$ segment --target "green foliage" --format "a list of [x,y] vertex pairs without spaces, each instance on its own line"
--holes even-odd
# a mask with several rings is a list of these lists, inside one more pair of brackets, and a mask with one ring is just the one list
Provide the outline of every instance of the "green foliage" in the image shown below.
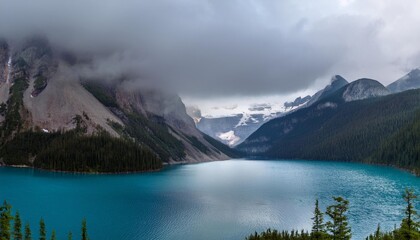
[[275,230],[267,229],[269,230],[259,233],[255,232],[255,233],[246,238],[246,240],[310,240],[311,238],[309,233],[308,232],[300,231],[302,232],[292,230],[291,232],[285,231],[280,232],[276,230]]
[[3,116],[4,116],[7,110],[7,106],[4,102],[0,104],[0,115]]
[[190,142],[193,146],[199,150],[204,153],[208,153],[210,151],[207,146],[206,146],[201,142],[194,136],[185,136]]
[[174,131],[165,122],[163,118],[156,116],[152,116],[152,115],[147,118],[140,114],[134,112],[132,113],[127,113],[127,118],[124,131],[131,137],[141,144],[145,145],[151,148],[162,160],[166,162],[171,159],[176,160],[182,160],[186,156],[185,151],[185,147],[182,142],[173,136],[169,131]]
[[[24,233],[24,237],[22,236],[21,227],[21,220],[20,216],[18,212],[15,213],[15,216],[12,215],[12,206],[5,201],[0,208],[0,240],[11,240],[13,234],[13,240],[32,240],[32,236],[30,227],[29,223],[25,223]],[[47,234],[45,222],[42,217],[39,223],[39,240],[47,240]],[[86,219],[83,219],[82,223],[81,232],[81,240],[89,240],[87,232],[87,226]],[[56,231],[52,230],[50,240],[57,240]],[[11,222],[14,218],[14,226],[13,233],[11,233]],[[68,235],[68,240],[72,240],[72,234],[70,231]]]
[[14,240],[21,240],[23,239],[22,230],[22,225],[20,217],[19,212],[16,212],[14,220],[14,227],[13,234]]
[[25,226],[25,235],[24,240],[31,240],[32,238],[30,227],[31,226],[27,223]]
[[82,224],[82,235],[81,233],[82,240],[89,240],[87,230],[87,224],[86,219],[83,219]]
[[39,74],[35,76],[34,87],[34,94],[37,95],[45,89],[47,85],[47,81],[48,79],[40,73],[41,74]]
[[13,217],[11,211],[11,205],[4,201],[3,205],[1,206],[0,207],[0,240],[11,240],[11,222],[13,219]]
[[6,164],[23,164],[39,168],[64,171],[89,172],[118,172],[141,171],[160,169],[162,165],[160,160],[148,149],[128,140],[111,137],[110,135],[103,133],[91,136],[84,135],[76,131],[72,131],[63,133],[26,132],[19,134],[13,139],[5,144],[0,150],[0,157],[2,157]]
[[20,112],[23,107],[23,96],[24,92],[29,86],[26,77],[20,77],[22,78],[14,79],[14,83],[10,89],[10,94],[9,98],[7,102],[7,107],[4,113],[5,118],[0,129],[0,131],[4,139],[11,136],[13,132],[17,132],[21,129],[22,125],[22,120]]
[[46,234],[47,236],[46,231],[46,226],[44,220],[41,218],[39,225],[40,226],[39,233],[39,240],[45,240],[47,239]]
[[313,219],[312,217],[313,222],[311,234],[312,239],[321,240],[319,239],[324,239],[327,234],[326,233],[325,226],[323,218],[323,214],[319,208],[319,202],[317,198],[315,205],[314,215]]
[[56,235],[55,229],[54,231],[53,229],[51,236],[51,240],[57,240]]
[[330,217],[331,221],[326,222],[326,227],[329,233],[333,240],[351,240],[351,229],[348,225],[348,220],[345,214],[348,209],[349,201],[344,199],[341,197],[333,197],[337,204],[327,207],[326,214]]
[[70,240],[72,240],[72,235],[73,237],[72,232],[69,232],[68,235],[67,239]]
[[[334,197],[336,204],[327,207],[326,213],[331,220],[325,225],[323,223],[323,215],[319,208],[318,200],[316,200],[313,221],[313,227],[310,234],[304,231],[284,231],[280,232],[276,230],[267,229],[267,231],[260,233],[255,232],[245,239],[250,240],[299,240],[306,239],[311,240],[315,239],[322,240],[347,240],[351,239],[351,230],[348,225],[347,218],[345,215],[348,209],[349,202],[341,197]],[[414,208],[414,202],[417,198],[413,190],[406,189],[403,197],[407,205],[405,212],[405,217],[402,221],[401,226],[402,227],[391,232],[382,232],[379,225],[375,232],[367,237],[366,240],[420,240],[420,223],[413,219],[418,216]],[[324,226],[327,227],[328,232],[323,232]]]
[[106,86],[102,84],[94,82],[88,81],[82,83],[85,89],[88,91],[98,100],[105,106],[108,107],[117,108],[118,106],[117,102],[114,96],[112,91]]
[[406,189],[403,195],[404,200],[407,204],[405,211],[405,217],[402,221],[400,229],[398,232],[399,235],[405,239],[412,240],[416,239],[420,239],[420,223],[416,221],[417,216],[418,218],[417,212],[414,207],[414,202],[417,198],[417,197],[412,189]]
[[412,170],[416,175],[420,175],[420,112],[415,118],[412,123],[405,127],[399,131],[392,137],[383,142],[375,153],[369,159],[368,157],[368,162],[377,163],[402,167]]
[[[244,143],[240,144],[237,148],[255,156],[253,150],[269,148],[257,155],[282,159],[313,159],[351,161],[378,163],[412,169],[420,169],[420,155],[418,127],[409,128],[391,141],[392,137],[414,121],[418,122],[418,115],[420,108],[420,90],[413,90],[387,96],[351,102],[344,102],[341,98],[341,89],[337,94],[320,101],[309,107],[304,108],[280,118],[274,119],[265,124],[248,138]],[[331,103],[337,104],[332,107],[323,107]],[[376,154],[380,146],[383,146],[380,154]],[[407,136],[409,130],[414,132]],[[392,143],[386,144],[387,140]],[[370,158],[372,155],[377,157]]]
[[135,111],[128,111],[119,107],[115,96],[115,92],[111,88],[99,83],[88,81],[90,82],[83,82],[83,86],[97,99],[105,106],[109,108],[114,112],[118,112],[119,117],[124,121],[125,126],[121,126],[120,124],[113,122],[109,122],[110,126],[114,128],[114,130],[128,138],[133,138],[140,144],[147,146],[155,153],[158,155],[161,160],[166,162],[171,159],[176,160],[182,160],[185,156],[185,148],[181,141],[174,137],[170,132],[172,130],[165,122],[163,118],[153,115],[145,116],[142,114]]

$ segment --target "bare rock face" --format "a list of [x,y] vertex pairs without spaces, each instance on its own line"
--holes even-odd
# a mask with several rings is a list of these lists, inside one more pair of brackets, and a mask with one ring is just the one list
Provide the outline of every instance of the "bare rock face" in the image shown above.
[[226,154],[219,150],[221,146],[209,140],[206,136],[196,129],[193,119],[187,115],[185,106],[178,95],[157,90],[143,89],[126,89],[122,80],[116,81],[106,87],[106,93],[111,95],[111,105],[107,104],[101,96],[89,90],[80,78],[79,68],[55,52],[46,40],[41,38],[33,38],[19,46],[14,47],[12,52],[7,43],[0,42],[0,126],[7,126],[2,129],[2,134],[11,140],[15,135],[29,130],[42,131],[46,133],[57,131],[68,131],[77,128],[82,120],[85,133],[89,135],[99,132],[105,131],[116,137],[128,138],[136,141],[140,144],[149,146],[158,156],[168,162],[196,162],[225,159],[229,158]]
[[6,41],[4,40],[0,40],[0,84],[2,84],[6,82],[8,74],[8,69],[9,51],[9,47]]
[[74,73],[70,67],[63,63],[61,63],[59,68],[54,74],[43,92],[37,96],[33,96],[30,88],[24,93],[24,106],[31,114],[31,119],[32,125],[51,131],[64,130],[69,130],[75,128],[75,124],[73,120],[74,116],[83,116],[88,128],[88,134],[97,131],[98,127],[104,129],[115,136],[119,135],[108,125],[108,121],[113,121],[121,124],[121,121],[88,92],[83,87],[78,80],[78,76]]
[[[8,83],[9,80],[11,75],[11,60],[10,51],[8,43],[4,40],[0,40],[0,104],[5,104],[9,96],[9,90],[10,86]],[[0,114],[0,122],[3,121],[3,114]]]
[[411,71],[407,74],[401,78],[387,86],[387,87],[392,93],[396,93],[412,89],[415,89],[420,88],[420,68],[418,68]]
[[348,102],[352,101],[365,99],[375,97],[384,96],[390,93],[389,90],[380,83],[378,81],[370,79],[359,79],[349,84],[346,88],[342,96],[345,101]]
[[[153,121],[160,119],[170,127],[170,133],[184,145],[186,156],[182,162],[198,162],[225,159],[230,159],[227,155],[220,151],[205,139],[203,134],[196,127],[194,121],[187,113],[186,108],[178,95],[162,91],[146,89],[128,90],[122,87],[118,87],[116,91],[116,98],[119,105],[126,111],[139,113]],[[197,141],[207,150],[203,152],[203,149],[198,149],[193,141]]]

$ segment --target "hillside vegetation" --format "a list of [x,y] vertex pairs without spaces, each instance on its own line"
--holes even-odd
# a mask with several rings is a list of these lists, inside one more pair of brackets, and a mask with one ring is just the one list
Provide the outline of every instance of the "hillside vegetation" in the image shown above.
[[332,96],[316,103],[310,107],[302,109],[286,116],[268,122],[253,134],[242,144],[237,147],[249,155],[264,157],[294,159],[309,159],[353,161],[385,164],[414,170],[420,168],[420,162],[418,146],[419,133],[417,125],[420,108],[420,90],[412,90],[396,94],[350,102],[344,102],[339,91]]

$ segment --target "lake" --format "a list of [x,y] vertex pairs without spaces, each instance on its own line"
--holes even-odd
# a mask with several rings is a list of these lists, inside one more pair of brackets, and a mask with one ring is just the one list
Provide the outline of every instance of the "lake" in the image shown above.
[[75,239],[79,239],[81,220],[86,216],[90,240],[177,239],[243,239],[251,233],[271,228],[290,230],[293,228],[310,230],[315,199],[319,199],[323,212],[327,205],[333,204],[332,196],[343,196],[351,202],[348,214],[353,232],[353,239],[363,239],[375,230],[378,223],[385,229],[393,229],[394,224],[399,224],[403,213],[404,202],[401,196],[405,187],[412,187],[420,194],[420,179],[406,172],[386,167],[350,163],[303,161],[231,160],[188,165],[170,166],[159,172],[121,175],[93,175],[54,173],[30,169],[0,168],[0,200],[6,199],[19,211],[24,223],[30,221],[33,233],[37,236],[39,218],[43,217],[47,225],[47,230],[56,229],[59,239],[66,239],[67,231],[72,231]]

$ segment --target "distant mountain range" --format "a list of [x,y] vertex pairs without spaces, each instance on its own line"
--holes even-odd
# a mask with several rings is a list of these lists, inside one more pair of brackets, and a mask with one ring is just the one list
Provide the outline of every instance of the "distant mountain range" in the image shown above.
[[[404,77],[386,88],[376,80],[368,79],[359,79],[333,91],[325,97],[321,97],[306,106],[284,116],[268,121],[235,148],[251,156],[266,157],[285,159],[314,159],[369,162],[385,164],[409,169],[420,174],[420,140],[416,138],[418,130],[418,117],[420,113],[420,90],[407,90],[413,88],[419,80],[414,81],[417,70],[414,70]],[[391,92],[400,92],[395,94]]]
[[253,114],[252,111],[239,114],[235,114],[231,116],[213,117],[205,117],[201,116],[201,112],[196,108],[189,108],[188,114],[195,119],[197,128],[201,131],[229,146],[234,147],[241,143],[255,131],[263,125],[273,119],[281,117],[294,112],[299,109],[308,107],[321,100],[330,96],[343,87],[347,85],[347,91],[343,93],[343,99],[348,102],[350,101],[359,100],[387,95],[387,94],[396,93],[412,89],[420,88],[420,69],[416,69],[386,87],[377,81],[372,79],[360,79],[349,84],[349,82],[340,75],[336,75],[331,78],[331,83],[323,89],[317,92],[312,96],[298,97],[293,101],[284,103],[283,108],[279,111],[273,111],[263,114],[259,113]]
[[260,111],[249,110],[249,111],[230,116],[216,117],[205,117],[197,114],[199,110],[190,106],[188,112],[195,120],[197,128],[204,133],[220,141],[221,142],[230,146],[235,146],[244,140],[264,123],[274,118],[281,116],[302,106],[310,100],[310,97],[301,98],[299,97],[293,102],[287,103],[282,107],[280,111],[274,111],[270,109],[264,113],[260,113]]

